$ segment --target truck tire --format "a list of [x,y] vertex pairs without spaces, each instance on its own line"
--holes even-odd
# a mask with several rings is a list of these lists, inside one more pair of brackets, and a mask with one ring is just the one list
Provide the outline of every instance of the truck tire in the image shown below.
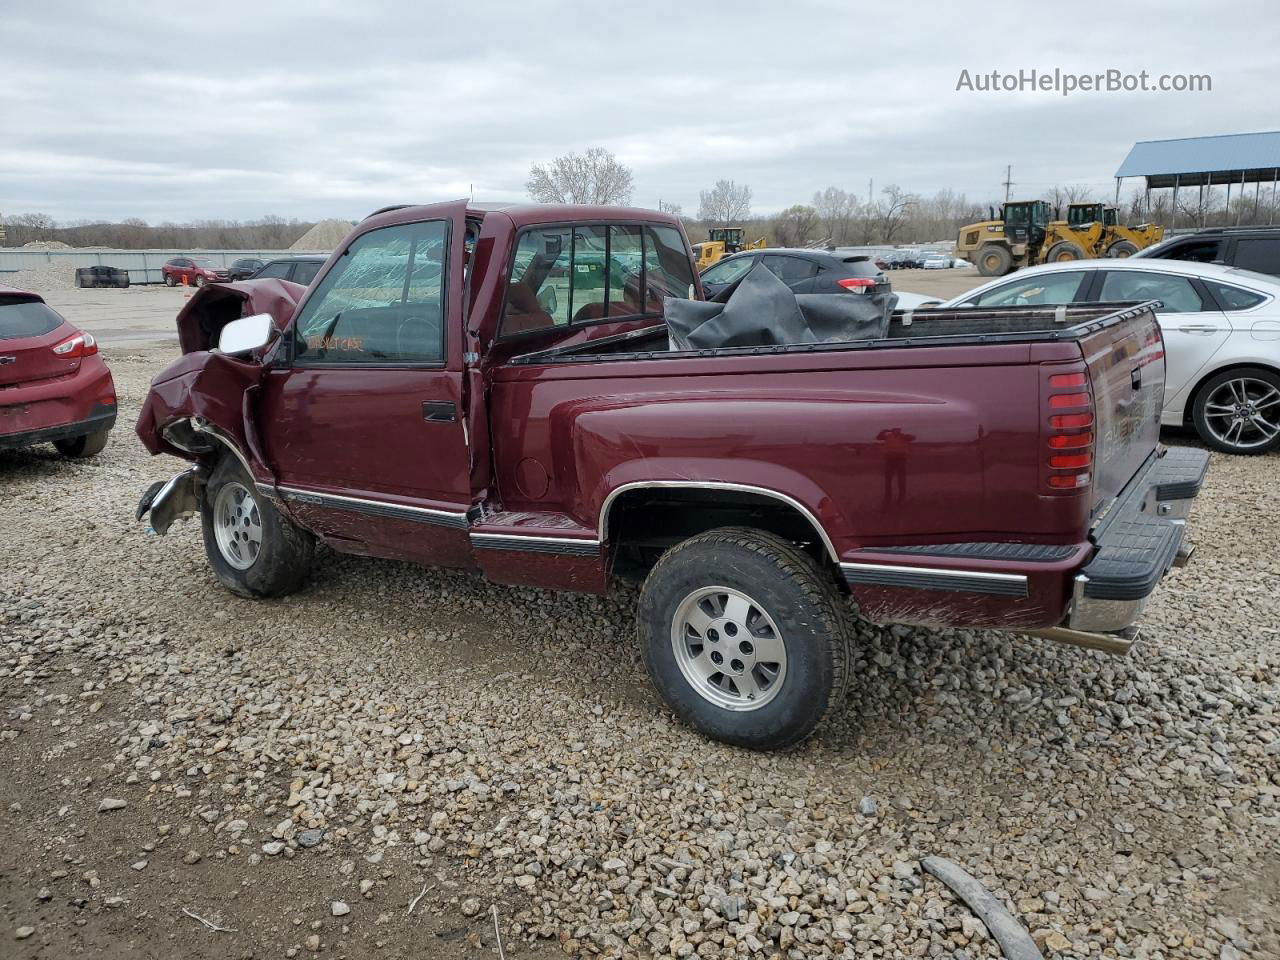
[[979,251],[976,260],[980,274],[984,276],[1001,276],[1007,274],[1012,269],[1012,255],[1010,250],[1006,247],[994,244],[984,245]]
[[70,439],[54,441],[54,445],[61,455],[68,458],[78,459],[93,456],[101,452],[106,446],[109,435],[109,428]]
[[1258,455],[1280,448],[1280,374],[1264,368],[1244,367],[1221,372],[1204,383],[1196,393],[1192,411],[1192,417],[1197,433],[1206,444],[1216,450],[1236,455]]
[[278,597],[296,591],[305,581],[310,571],[314,552],[314,537],[277,511],[267,497],[260,493],[237,459],[228,454],[219,462],[206,485],[201,511],[203,536],[208,560],[220,582],[233,593],[246,598]]
[[1112,258],[1128,258],[1138,252],[1138,248],[1136,244],[1126,240],[1120,240],[1113,244],[1106,252],[1106,256]]
[[852,613],[833,580],[806,552],[778,536],[751,529],[726,527],[695,536],[668,550],[651,570],[642,589],[638,612],[642,656],[655,687],[673,712],[707,736],[738,746],[761,750],[786,748],[809,737],[831,707],[843,703],[851,665]]
[[1054,263],[1067,262],[1086,259],[1086,254],[1082,247],[1073,242],[1064,240],[1053,244],[1049,249],[1045,257],[1045,263]]

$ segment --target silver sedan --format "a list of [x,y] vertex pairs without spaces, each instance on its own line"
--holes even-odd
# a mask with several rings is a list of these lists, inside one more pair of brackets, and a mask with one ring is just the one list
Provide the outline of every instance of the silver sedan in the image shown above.
[[1213,264],[1163,260],[1109,259],[1076,261],[1031,268],[989,282],[938,306],[949,307],[981,307],[1159,300],[1164,306],[1157,312],[1166,349],[1166,381],[1162,423],[1172,426],[1193,426],[1202,439],[1217,450],[1239,454],[1260,454],[1280,447],[1280,278]]

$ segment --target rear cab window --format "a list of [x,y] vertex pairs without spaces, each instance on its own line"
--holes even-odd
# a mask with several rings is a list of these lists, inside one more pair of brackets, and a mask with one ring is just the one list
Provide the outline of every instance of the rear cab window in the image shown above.
[[689,252],[679,231],[664,224],[583,224],[523,229],[516,242],[499,336],[506,337],[534,331],[616,319],[662,316],[664,297],[688,297],[694,281]]
[[0,340],[42,336],[56,329],[63,321],[61,316],[43,302],[0,296]]

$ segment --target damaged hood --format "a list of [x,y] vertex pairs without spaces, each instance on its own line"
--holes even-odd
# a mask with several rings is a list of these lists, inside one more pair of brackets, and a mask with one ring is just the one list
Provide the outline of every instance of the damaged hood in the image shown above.
[[177,315],[176,322],[181,349],[184,354],[208,350],[216,344],[218,335],[225,324],[241,317],[265,313],[271,315],[277,329],[283,332],[308,288],[292,282],[274,278],[226,283],[207,284],[199,289]]

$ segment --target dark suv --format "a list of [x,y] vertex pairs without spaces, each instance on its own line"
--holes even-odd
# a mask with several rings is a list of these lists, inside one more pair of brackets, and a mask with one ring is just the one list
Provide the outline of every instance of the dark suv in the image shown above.
[[265,261],[258,258],[241,258],[233,262],[228,271],[231,280],[235,281],[248,279],[265,265]]
[[761,250],[744,251],[722,259],[702,272],[701,279],[707,297],[711,298],[747,273],[759,261],[798,294],[888,292],[889,284],[882,271],[870,256],[836,251],[806,249],[769,248]]
[[1135,257],[1180,260],[1213,263],[1274,275],[1280,275],[1280,227],[1240,227],[1236,228],[1207,228],[1188,234],[1177,235],[1134,254]]
[[269,261],[253,275],[252,279],[274,278],[288,280],[308,287],[328,258],[321,256],[300,256],[291,258],[285,258]]

